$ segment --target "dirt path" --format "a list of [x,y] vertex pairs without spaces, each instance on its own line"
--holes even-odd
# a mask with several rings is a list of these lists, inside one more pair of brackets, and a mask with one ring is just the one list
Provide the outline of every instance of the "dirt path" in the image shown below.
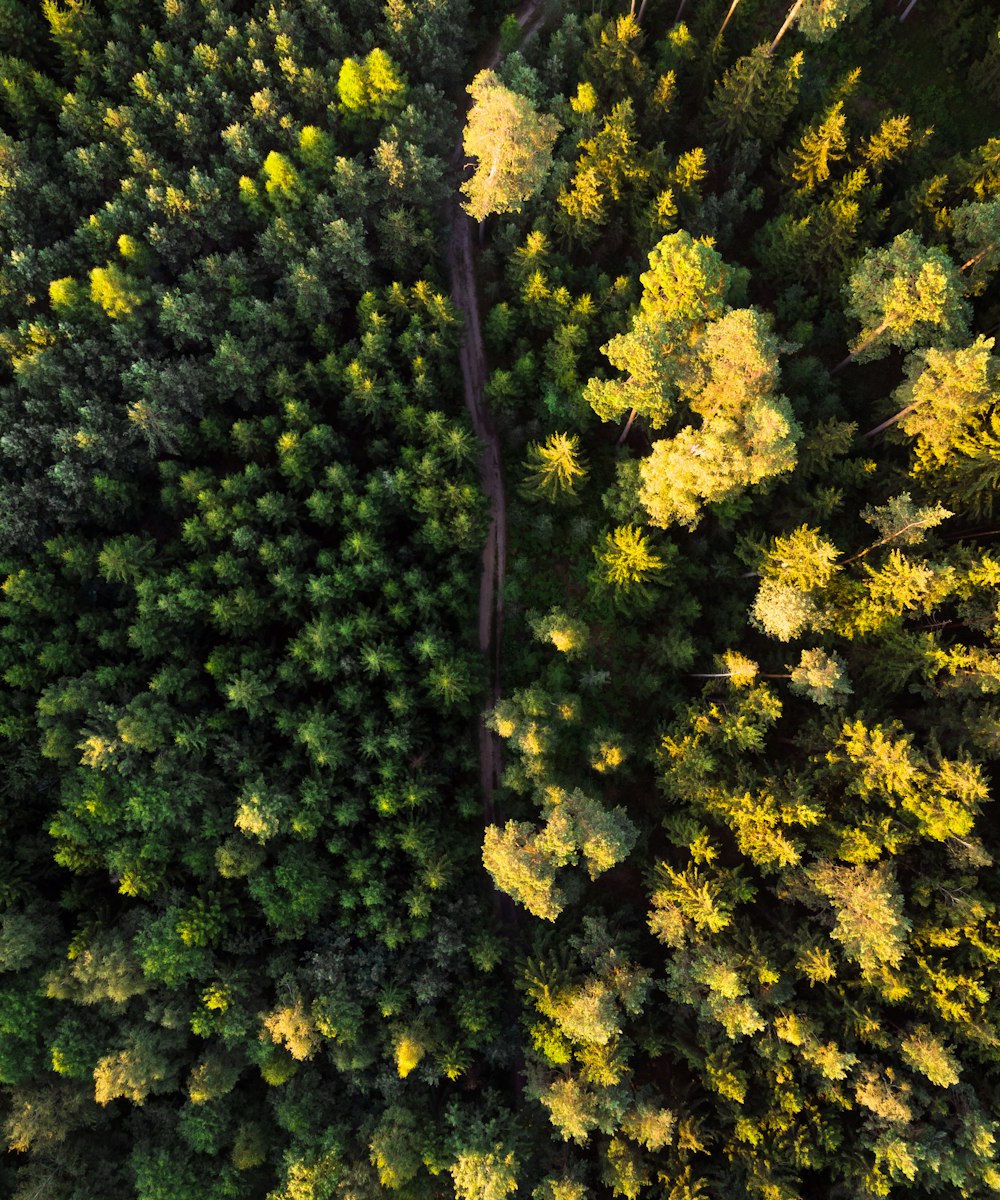
[[[486,708],[492,708],[500,698],[499,666],[503,616],[503,587],[506,559],[506,506],[498,435],[482,395],[487,377],[473,262],[474,222],[456,205],[449,249],[449,265],[453,299],[465,319],[465,335],[460,354],[465,400],[476,436],[484,446],[479,468],[481,485],[490,505],[490,519],[486,543],[483,550],[478,609],[479,646],[491,666]],[[485,823],[492,823],[494,816],[493,795],[498,784],[501,768],[499,738],[480,721],[479,732],[480,775]]]
[[[487,375],[475,274],[476,223],[461,208],[458,197],[453,204],[448,260],[452,297],[464,319],[465,335],[460,355],[465,401],[475,433],[484,448],[480,463],[481,486],[490,503],[490,523],[483,554],[478,610],[479,647],[491,666],[485,708],[492,709],[500,698],[500,662],[504,612],[503,589],[505,577],[507,538],[506,507],[499,438],[483,396]],[[501,769],[501,745],[499,737],[479,722],[479,751],[484,823],[494,821],[494,793],[499,784]],[[515,14],[527,41],[541,27],[543,0],[526,0]],[[494,69],[501,56],[499,40],[479,69]],[[465,162],[464,150],[460,140],[455,151],[455,162]]]

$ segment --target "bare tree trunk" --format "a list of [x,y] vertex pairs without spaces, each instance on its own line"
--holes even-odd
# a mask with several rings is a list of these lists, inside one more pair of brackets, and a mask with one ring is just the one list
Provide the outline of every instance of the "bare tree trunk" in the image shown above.
[[857,553],[843,560],[840,566],[845,566],[859,560],[875,550],[885,545],[913,529],[925,525],[930,518],[926,517],[908,523],[900,529],[881,539]]
[[996,248],[997,243],[995,242],[985,248],[976,255],[961,266],[960,271],[963,272],[974,266],[984,258],[989,253]]
[[795,0],[787,15],[784,23],[778,32],[770,47],[769,53],[773,53],[775,49],[795,19],[804,1],[805,0]]
[[910,2],[899,18],[899,22],[903,23],[907,18],[917,3],[917,0],[910,0]]
[[739,3],[739,0],[733,0],[724,21],[717,35],[716,41],[722,38],[725,30]]
[[861,435],[866,438],[872,438],[887,429],[907,415],[919,406],[923,401],[918,401],[905,407],[901,410],[878,425]]
[[677,12],[675,16],[675,24],[679,22],[686,6],[688,0],[680,0],[680,3]]
[[637,23],[641,25],[644,15],[648,0],[642,0],[636,19]]
[[[711,673],[692,673],[688,672],[688,677],[702,679],[729,678],[733,676],[733,672]],[[758,672],[756,677],[770,679],[792,679],[791,674],[783,673],[774,673]]]
[[633,423],[637,415],[637,410],[632,408],[625,426],[615,445],[620,447],[625,441],[629,433]]
[[869,337],[854,351],[834,367],[832,373],[834,374],[838,373],[848,365],[855,360],[855,358],[872,344],[879,335],[889,328],[892,323],[892,318],[890,317],[871,333]]

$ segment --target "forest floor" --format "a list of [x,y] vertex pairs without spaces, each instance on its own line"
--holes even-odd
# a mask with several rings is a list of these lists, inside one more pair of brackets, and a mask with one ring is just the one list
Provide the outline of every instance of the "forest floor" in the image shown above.
[[[490,680],[487,692],[487,710],[492,709],[500,699],[500,663],[504,610],[504,589],[507,541],[506,506],[499,437],[484,397],[487,374],[475,272],[475,224],[456,198],[452,210],[448,262],[453,300],[464,318],[465,334],[460,354],[465,402],[475,433],[483,446],[480,468],[481,487],[490,504],[490,522],[483,554],[478,609],[479,646],[490,665]],[[494,822],[494,794],[502,774],[500,738],[479,721],[479,751],[484,823]],[[544,18],[542,0],[525,0],[515,14],[525,42],[537,32]],[[478,71],[495,69],[502,54],[499,36]],[[456,162],[465,162],[464,146],[460,140],[455,151]]]

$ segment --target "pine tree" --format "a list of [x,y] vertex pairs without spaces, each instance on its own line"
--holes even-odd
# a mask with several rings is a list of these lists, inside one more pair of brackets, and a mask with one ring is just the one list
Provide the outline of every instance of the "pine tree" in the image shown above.
[[864,362],[883,357],[891,344],[910,349],[922,342],[947,346],[967,335],[969,309],[962,297],[959,273],[948,256],[938,248],[927,248],[911,230],[897,236],[889,246],[868,251],[843,290],[846,313],[861,324],[861,332],[850,354],[837,369],[851,362]]
[[524,484],[527,491],[542,497],[551,503],[576,499],[576,489],[587,481],[588,469],[587,461],[580,451],[580,440],[577,434],[553,433],[544,444],[531,444],[528,448],[528,458],[525,466],[528,472]]
[[716,127],[728,143],[736,143],[755,138],[767,143],[775,141],[798,101],[798,88],[804,60],[800,52],[779,64],[765,44],[757,47],[748,55],[739,58],[717,81],[707,106]]
[[845,158],[847,141],[844,131],[846,120],[843,110],[843,102],[838,102],[823,118],[819,123],[808,129],[791,155],[790,170],[791,177],[803,191],[811,191],[830,177],[831,164]]
[[821,42],[826,40],[846,21],[854,17],[868,4],[870,0],[795,0],[771,45],[769,52],[773,53],[785,34],[796,20],[803,35],[811,42]]

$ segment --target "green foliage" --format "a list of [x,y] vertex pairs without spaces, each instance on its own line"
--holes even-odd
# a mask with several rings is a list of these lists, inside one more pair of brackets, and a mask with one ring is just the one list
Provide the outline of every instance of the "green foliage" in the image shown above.
[[[903,21],[862,0],[802,0],[777,11],[754,1],[733,7],[723,43],[712,4],[599,12],[577,4],[511,12],[462,0],[216,5],[4,1],[0,6],[0,344],[8,369],[0,375],[0,752],[4,756],[0,889],[0,1077],[8,1155],[0,1173],[3,1197],[324,1200],[376,1197],[544,1200],[972,1196],[994,1193],[1000,978],[991,800],[1000,702],[994,513],[1000,466],[995,345],[1000,144],[990,123],[998,60],[990,5],[918,3]],[[466,275],[457,200],[483,222]],[[489,524],[479,469],[509,505]],[[472,80],[465,138],[452,102]],[[829,370],[849,345],[865,370]],[[489,376],[480,381],[476,296]]]
[[342,108],[349,114],[385,121],[390,119],[406,104],[407,80],[384,50],[375,47],[362,61],[348,57],[343,60],[337,82],[337,90]]
[[909,231],[897,236],[889,246],[869,251],[851,276],[844,293],[845,309],[852,318],[861,324],[861,331],[850,352],[852,360],[863,362],[884,356],[892,344],[909,350],[922,343],[947,346],[967,336],[968,306],[962,298],[958,272],[951,260],[939,249],[925,247],[916,235]]
[[776,139],[796,105],[804,57],[800,52],[783,61],[774,57],[765,43],[756,47],[750,54],[740,58],[715,82],[713,93],[707,102],[707,108],[721,136],[728,142],[756,138],[770,143]]

